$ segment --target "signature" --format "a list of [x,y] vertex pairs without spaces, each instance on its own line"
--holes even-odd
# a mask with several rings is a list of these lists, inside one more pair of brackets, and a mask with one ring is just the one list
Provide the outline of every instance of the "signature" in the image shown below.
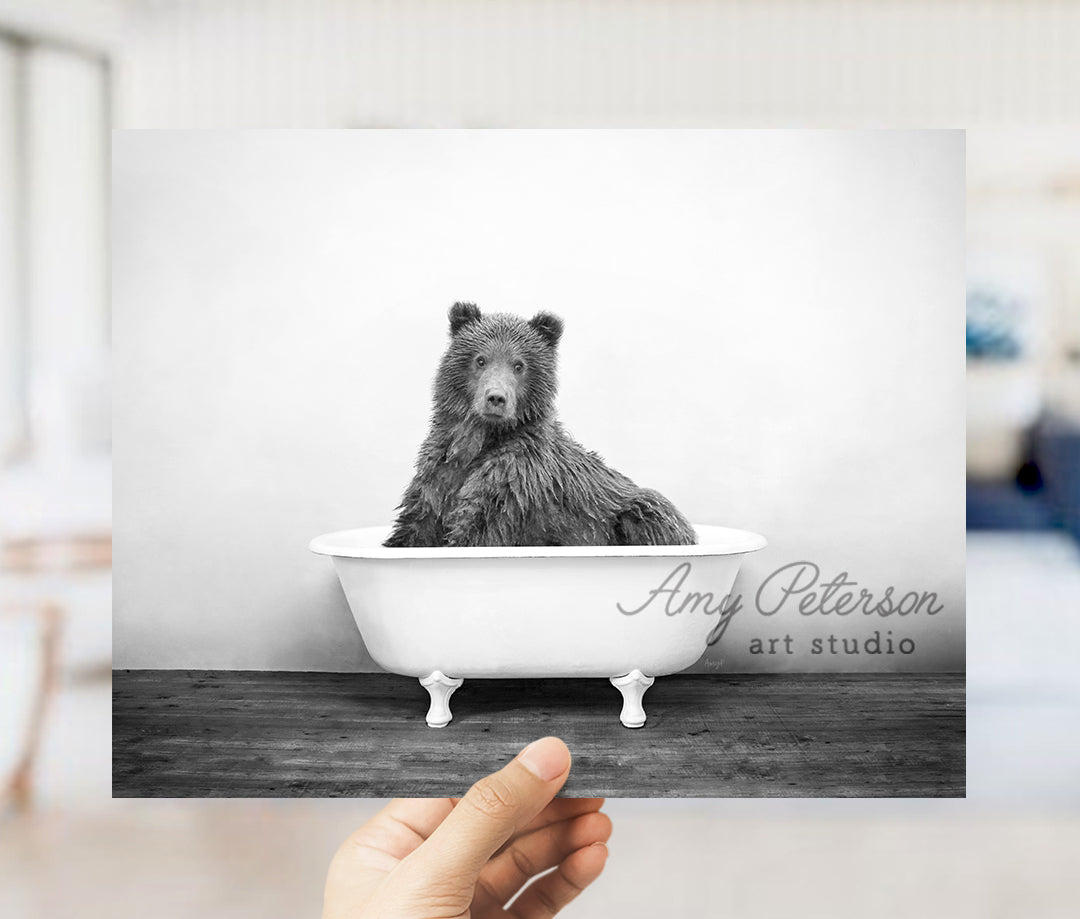
[[679,615],[685,612],[695,612],[700,608],[704,616],[716,615],[720,617],[708,636],[707,645],[712,645],[722,637],[732,619],[741,608],[741,598],[727,595],[717,600],[713,592],[683,591],[683,586],[692,569],[691,562],[682,562],[674,568],[658,587],[648,592],[648,598],[636,609],[627,609],[617,602],[616,607],[623,615],[632,616],[641,613],[662,595],[668,595],[662,606],[667,616]]
[[[768,617],[776,615],[792,600],[801,615],[845,616],[860,612],[863,616],[903,617],[923,612],[930,617],[942,613],[943,607],[937,593],[908,591],[902,595],[891,585],[878,596],[850,579],[848,572],[841,572],[830,580],[823,580],[820,567],[811,562],[799,561],[780,567],[762,583],[755,596],[755,604],[759,614]],[[635,616],[652,607],[660,609],[669,617],[698,611],[707,616],[718,615],[717,623],[709,633],[707,644],[712,645],[723,636],[735,615],[743,608],[741,595],[727,594],[718,598],[714,592],[685,590],[685,584],[692,571],[692,563],[685,561],[677,565],[658,586],[648,591],[644,600],[636,607],[628,608],[616,601],[617,610],[625,616]]]

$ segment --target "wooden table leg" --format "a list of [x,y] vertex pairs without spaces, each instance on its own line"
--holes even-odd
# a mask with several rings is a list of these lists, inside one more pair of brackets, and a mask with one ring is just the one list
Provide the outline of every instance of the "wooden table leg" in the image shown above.
[[34,768],[44,731],[44,726],[50,703],[58,685],[59,667],[59,651],[62,621],[62,608],[56,604],[50,603],[38,607],[42,625],[40,653],[42,662],[41,676],[34,702],[22,753],[13,771],[4,795],[17,810],[28,810],[32,803],[33,793]]

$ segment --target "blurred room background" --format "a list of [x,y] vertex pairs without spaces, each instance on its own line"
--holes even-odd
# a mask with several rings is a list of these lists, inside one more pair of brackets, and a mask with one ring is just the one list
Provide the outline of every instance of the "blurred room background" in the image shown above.
[[993,765],[985,774],[990,788],[1004,797],[1010,788],[1039,787],[1040,793],[1077,799],[1080,782],[1080,738],[1059,726],[1080,723],[1080,671],[1075,664],[1080,641],[1080,513],[1080,247],[1080,129],[1026,128],[972,130],[968,138],[968,259],[967,364],[969,771],[978,776],[973,756]]
[[0,0],[0,783],[0,915],[21,917],[104,916],[145,908],[159,915],[293,916],[316,909],[327,858],[376,802],[110,802],[110,480],[108,138],[110,126],[167,128],[590,125],[970,126],[968,391],[969,533],[968,598],[969,750],[968,803],[612,801],[615,834],[607,874],[570,915],[726,912],[732,916],[829,915],[1067,916],[1075,912],[1074,858],[1080,843],[1080,669],[1075,666],[1080,628],[1080,496],[1077,430],[1080,414],[1080,130],[1036,127],[1080,121],[1080,5],[1069,0],[768,0],[752,5],[726,0],[351,2],[344,0]]

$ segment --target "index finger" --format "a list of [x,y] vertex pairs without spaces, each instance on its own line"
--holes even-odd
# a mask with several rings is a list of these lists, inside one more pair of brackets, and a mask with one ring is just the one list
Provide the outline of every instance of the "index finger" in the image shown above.
[[554,798],[534,819],[514,833],[495,854],[504,850],[517,839],[535,831],[556,823],[560,823],[601,809],[605,802],[605,798]]

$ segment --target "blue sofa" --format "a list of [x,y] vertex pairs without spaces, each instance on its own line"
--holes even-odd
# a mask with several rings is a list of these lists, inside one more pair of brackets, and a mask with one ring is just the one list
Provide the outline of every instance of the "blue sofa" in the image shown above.
[[996,483],[969,482],[967,488],[967,529],[1020,530],[1040,530],[1064,528],[1080,541],[1080,424],[1050,414],[1043,418],[1031,435],[1030,459],[1038,473],[1022,476],[1020,482],[1010,481]]
[[1045,502],[1053,514],[1057,525],[1066,528],[1075,538],[1080,539],[1080,423],[1059,417],[1049,416],[1042,421],[1036,430],[1033,443],[1033,457],[1041,472],[1044,484],[1043,494]]

